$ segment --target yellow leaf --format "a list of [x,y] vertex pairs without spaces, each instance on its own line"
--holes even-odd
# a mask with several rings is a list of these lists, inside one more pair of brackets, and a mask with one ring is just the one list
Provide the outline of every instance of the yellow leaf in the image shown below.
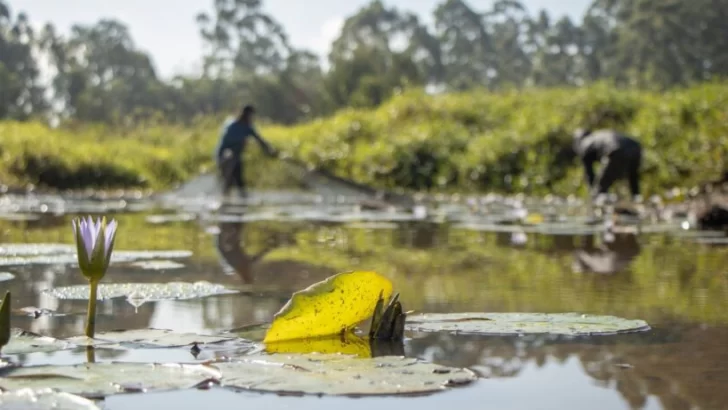
[[292,354],[290,353],[303,354],[315,353],[322,354],[334,354],[355,355],[361,358],[371,358],[371,350],[369,341],[353,334],[348,334],[343,338],[337,335],[318,338],[287,340],[266,344],[266,352],[270,354],[278,353],[281,354]]
[[352,328],[372,315],[380,294],[387,301],[391,296],[393,288],[391,281],[375,272],[358,271],[337,274],[298,292],[294,293],[289,301],[276,315],[264,339],[265,344],[285,340],[312,338],[339,334],[343,330]]

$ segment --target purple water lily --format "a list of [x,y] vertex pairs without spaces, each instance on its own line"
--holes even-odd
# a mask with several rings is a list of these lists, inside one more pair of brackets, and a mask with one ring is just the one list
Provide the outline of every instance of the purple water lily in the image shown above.
[[90,217],[82,218],[73,221],[73,228],[76,239],[78,261],[83,274],[90,279],[101,279],[108,267],[118,224],[114,219],[107,224],[105,218],[100,218],[95,221]]
[[105,218],[100,218],[95,221],[90,217],[75,219],[72,224],[76,242],[78,263],[82,273],[89,281],[90,288],[86,333],[88,337],[93,338],[95,331],[95,316],[99,282],[104,276],[109,265],[113,248],[118,223],[114,220],[107,224]]

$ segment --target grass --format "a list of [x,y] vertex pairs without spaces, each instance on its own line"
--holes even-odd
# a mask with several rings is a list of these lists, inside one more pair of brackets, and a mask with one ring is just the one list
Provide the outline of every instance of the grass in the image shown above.
[[[577,89],[540,89],[492,93],[477,91],[431,97],[418,90],[400,95],[374,110],[342,110],[334,116],[291,127],[260,125],[262,135],[278,148],[310,164],[376,187],[400,187],[415,190],[476,192],[481,191],[570,194],[583,190],[583,174],[576,161],[567,154],[572,130],[589,122],[606,127],[614,127],[636,136],[644,145],[643,185],[646,194],[659,193],[670,188],[691,186],[717,177],[727,168],[728,146],[728,83],[710,83],[664,93],[632,90],[617,90],[604,83]],[[114,128],[106,125],[80,124],[53,129],[37,123],[0,122],[0,177],[6,185],[17,186],[29,184],[56,189],[105,188],[139,188],[164,189],[212,168],[212,156],[222,118],[197,118],[189,124],[147,124],[129,128]],[[248,151],[247,177],[252,185],[262,187],[287,187],[292,181],[281,164],[265,159],[256,148]]]

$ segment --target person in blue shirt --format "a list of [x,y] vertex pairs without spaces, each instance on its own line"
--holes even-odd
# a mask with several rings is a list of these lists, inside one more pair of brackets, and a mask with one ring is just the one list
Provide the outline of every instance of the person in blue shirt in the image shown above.
[[246,105],[243,109],[241,113],[236,119],[227,121],[223,128],[219,142],[215,152],[215,158],[223,184],[223,194],[227,196],[233,187],[237,188],[242,194],[245,188],[244,177],[244,170],[242,159],[247,141],[252,137],[270,157],[277,157],[277,151],[266,142],[258,133],[253,125],[253,118],[256,110],[250,105]]

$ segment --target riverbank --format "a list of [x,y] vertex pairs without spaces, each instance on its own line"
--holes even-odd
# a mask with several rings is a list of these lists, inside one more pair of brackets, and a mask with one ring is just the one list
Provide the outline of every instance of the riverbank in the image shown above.
[[[474,192],[481,191],[570,194],[583,190],[583,176],[577,162],[565,155],[573,129],[601,117],[601,126],[613,126],[639,137],[646,149],[643,169],[645,194],[661,193],[674,187],[689,187],[722,175],[728,155],[728,83],[715,83],[665,93],[617,90],[603,84],[579,89],[556,89],[493,93],[473,92],[436,97],[413,91],[395,98],[375,110],[344,110],[335,116],[292,127],[261,126],[261,133],[278,148],[310,164],[369,185],[382,188],[403,187],[415,190]],[[200,118],[185,124],[150,124],[128,128],[113,128],[102,125],[81,124],[52,129],[38,123],[0,122],[0,182],[11,187],[34,185],[40,189],[101,189],[132,188],[162,190],[212,169],[212,155],[222,118]],[[252,187],[281,188],[296,184],[285,164],[264,158],[256,147],[248,152],[247,176]]]

